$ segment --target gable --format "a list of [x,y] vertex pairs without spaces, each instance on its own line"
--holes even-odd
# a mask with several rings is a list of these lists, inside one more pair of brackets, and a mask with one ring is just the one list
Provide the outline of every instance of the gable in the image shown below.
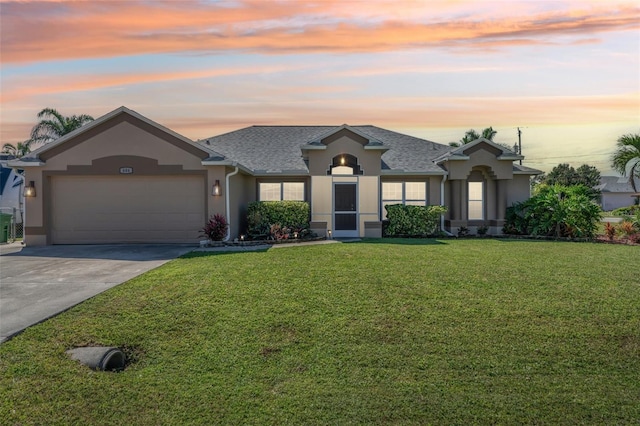
[[[92,147],[101,151],[113,151],[125,142],[127,151],[134,149],[144,149],[148,150],[163,149],[162,145],[168,145],[185,152],[202,160],[209,156],[208,152],[198,147],[139,118],[122,111],[113,117],[94,125],[88,124],[87,129],[83,129],[72,137],[58,143],[40,153],[39,158],[45,161],[49,160],[66,152],[79,147],[83,144],[102,139],[109,146],[96,146]],[[150,140],[154,139],[160,142],[152,146],[137,146],[137,142]],[[126,134],[123,129],[127,130],[131,135]],[[150,151],[146,151],[147,157]],[[107,152],[103,157],[111,153]]]
[[503,151],[494,146],[490,145],[486,142],[482,142],[461,151],[466,155],[470,155],[479,151],[484,150],[492,154],[496,157],[504,153]]
[[160,164],[181,164],[188,168],[200,168],[204,152],[180,141],[176,141],[172,136],[140,126],[135,121],[115,119],[103,124],[68,141],[64,144],[42,154],[41,158],[48,154],[45,159],[47,169],[68,170],[70,166],[83,165],[91,165],[97,159],[126,155],[134,157],[155,159]]
[[334,142],[342,138],[347,138],[357,142],[364,146],[368,144],[369,140],[362,136],[357,134],[349,129],[344,128],[322,139],[321,143],[325,145],[329,145]]

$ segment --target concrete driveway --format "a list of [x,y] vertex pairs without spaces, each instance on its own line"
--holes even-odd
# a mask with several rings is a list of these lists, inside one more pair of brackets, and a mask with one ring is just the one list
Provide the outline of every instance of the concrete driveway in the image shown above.
[[193,245],[77,245],[35,247],[24,247],[19,243],[0,245],[0,343],[28,327],[43,321],[66,310],[83,301],[121,283],[159,266],[194,249]]

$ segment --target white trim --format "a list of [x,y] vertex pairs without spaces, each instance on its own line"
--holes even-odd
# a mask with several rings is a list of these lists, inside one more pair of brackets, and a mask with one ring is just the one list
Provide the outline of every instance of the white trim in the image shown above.
[[225,205],[227,225],[227,234],[223,240],[223,241],[227,242],[230,238],[231,232],[231,225],[229,217],[230,217],[230,190],[229,192],[230,185],[230,177],[236,175],[239,171],[239,167],[236,166],[234,171],[226,175],[225,180]]
[[[353,180],[344,180],[337,176],[338,179],[332,179],[331,185],[332,193],[332,208],[331,217],[333,226],[332,233],[332,238],[358,238],[360,235],[360,224],[359,187],[359,181],[356,175]],[[355,185],[355,206],[356,210],[352,213],[355,214],[356,228],[355,230],[336,230],[335,188],[336,185]],[[350,212],[341,212],[348,215]]]

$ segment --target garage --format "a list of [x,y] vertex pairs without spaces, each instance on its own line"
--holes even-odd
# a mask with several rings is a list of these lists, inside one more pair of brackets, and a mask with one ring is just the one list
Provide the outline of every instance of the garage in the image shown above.
[[152,243],[192,243],[196,241],[206,218],[205,202],[206,198],[205,181],[201,175],[168,175],[134,176],[51,176],[51,243],[56,244]]

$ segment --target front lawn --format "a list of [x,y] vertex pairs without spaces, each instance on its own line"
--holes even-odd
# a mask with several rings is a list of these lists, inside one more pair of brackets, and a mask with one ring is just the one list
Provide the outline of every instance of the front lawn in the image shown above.
[[[263,252],[188,255],[115,288],[0,345],[0,418],[4,424],[423,424],[637,424],[640,420],[640,248],[586,243],[471,239],[467,240],[377,240],[354,243],[279,248]],[[65,349],[96,344],[123,347],[133,360],[122,373],[93,372],[67,357]]]

